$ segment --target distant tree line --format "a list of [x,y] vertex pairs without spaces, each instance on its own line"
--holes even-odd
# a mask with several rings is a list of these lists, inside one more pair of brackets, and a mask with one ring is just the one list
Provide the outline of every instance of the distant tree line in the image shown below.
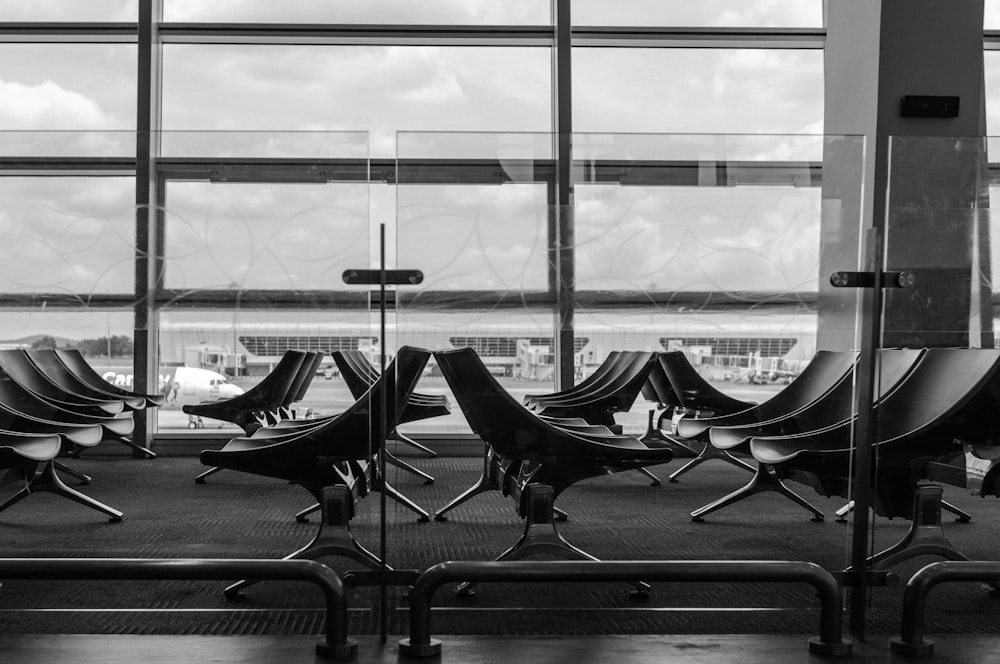
[[123,335],[90,339],[84,339],[74,342],[59,341],[54,336],[44,335],[31,342],[30,349],[77,349],[84,355],[90,357],[131,357],[134,352],[134,346],[131,338]]

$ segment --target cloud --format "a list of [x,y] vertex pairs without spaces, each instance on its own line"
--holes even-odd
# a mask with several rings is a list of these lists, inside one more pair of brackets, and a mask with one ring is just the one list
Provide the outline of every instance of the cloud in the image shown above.
[[101,129],[115,127],[115,118],[102,110],[97,102],[85,95],[65,88],[50,80],[34,85],[0,80],[0,125],[6,130]]
[[169,21],[244,21],[358,23],[479,24],[505,24],[546,23],[549,19],[548,4],[532,0],[509,0],[485,3],[480,0],[435,0],[431,2],[415,2],[411,0],[367,0],[363,2],[348,0],[284,0],[278,3],[271,0],[171,0],[165,6],[165,19]]

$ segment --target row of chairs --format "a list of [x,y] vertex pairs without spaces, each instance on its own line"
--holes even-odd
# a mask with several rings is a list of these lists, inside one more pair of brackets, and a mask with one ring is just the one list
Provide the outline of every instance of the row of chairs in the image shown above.
[[18,483],[22,488],[0,506],[0,512],[31,494],[41,491],[51,492],[106,514],[113,521],[121,521],[122,513],[66,485],[58,472],[70,474],[86,484],[92,479],[57,460],[58,456],[77,455],[82,449],[93,447],[106,440],[116,441],[130,447],[135,454],[153,458],[155,453],[130,439],[135,424],[130,416],[134,411],[163,404],[162,396],[135,393],[108,383],[90,366],[78,351],[70,350],[0,350],[0,465],[5,471],[0,484]]
[[[872,410],[877,425],[873,445],[879,463],[870,481],[875,495],[875,514],[914,520],[913,529],[903,541],[872,557],[871,564],[885,566],[926,550],[914,545],[915,532],[935,517],[927,509],[952,510],[964,522],[972,517],[945,502],[928,509],[920,495],[942,495],[926,486],[925,479],[946,482],[985,495],[1000,495],[1000,456],[997,452],[997,414],[1000,410],[1000,350],[959,348],[880,349]],[[689,441],[701,439],[717,458],[739,452],[755,462],[752,479],[743,487],[691,513],[695,521],[762,491],[776,491],[808,509],[818,521],[824,514],[786,486],[785,481],[801,483],[824,495],[851,499],[854,425],[855,354],[820,351],[799,377],[771,399],[752,408],[719,417],[679,419],[675,435]],[[933,547],[936,554],[959,559],[965,556],[945,545]]]
[[[521,404],[499,384],[472,348],[436,351],[435,359],[473,431],[484,441],[487,451],[479,490],[496,489],[513,498],[525,525],[521,536],[499,559],[515,559],[536,553],[592,559],[591,555],[568,543],[555,528],[560,513],[553,503],[567,487],[590,477],[670,462],[678,445],[703,445],[755,473],[748,486],[693,513],[696,520],[762,490],[778,490],[822,518],[822,514],[785,486],[786,479],[803,482],[824,494],[849,497],[852,411],[856,354],[821,351],[791,384],[761,404],[728,401],[674,353],[616,353],[598,375],[563,393],[527,396]],[[935,473],[955,479],[956,436],[966,440],[966,454],[976,452],[988,467],[980,466],[980,491],[1000,491],[1000,468],[991,437],[1000,351],[934,349],[880,351],[879,387],[874,407],[879,413],[879,474],[875,481],[878,514],[913,518],[919,504],[914,498],[920,480]],[[369,372],[373,382],[352,407],[354,428],[333,425],[342,415],[315,422],[284,421],[232,442],[219,452],[203,452],[202,461],[300,482],[322,502],[325,490],[341,490],[335,511],[328,495],[319,535],[297,557],[361,551],[346,527],[355,501],[373,490],[388,490],[378,473],[378,450],[384,448],[367,414],[376,395],[386,394],[396,407],[386,420],[390,436],[409,406],[420,371],[407,372],[411,353],[421,356],[420,370],[430,353],[406,348],[397,359],[405,362],[386,373],[400,385],[387,387],[385,377]],[[625,434],[613,424],[613,414],[632,405],[614,389],[649,389],[655,379],[671,389],[674,403],[659,399],[680,414],[675,427],[650,440]],[[307,480],[288,469],[288,465],[329,469],[323,481]],[[471,489],[437,513],[436,518],[477,492]],[[899,559],[898,549],[872,562]],[[367,552],[359,557],[372,566],[378,561]],[[704,461],[704,455],[685,466],[685,472]],[[757,463],[753,466],[734,457],[735,453]],[[310,453],[300,453],[307,439]],[[245,460],[231,463],[232,453]]]
[[[555,393],[527,395],[521,404],[499,385],[472,348],[435,352],[436,361],[472,428],[485,443],[483,476],[478,483],[437,512],[435,520],[445,520],[445,513],[482,491],[494,489],[514,498],[525,523],[523,535],[500,559],[514,559],[540,552],[592,560],[592,556],[569,543],[556,531],[555,519],[563,514],[553,503],[568,486],[587,478],[669,462],[679,445],[665,437],[640,438],[623,434],[613,415],[630,410],[639,394],[656,381],[658,402],[669,402],[673,409],[704,413],[732,402],[702,379],[680,353],[624,351],[614,352],[588,379],[570,389]],[[302,444],[300,434],[307,431],[311,439],[318,430],[308,421],[295,425],[285,422],[263,427],[248,437],[234,439],[220,450],[203,452],[202,462],[233,468],[235,457],[248,460],[244,470],[298,482],[269,456],[290,454]],[[356,451],[334,465],[363,463],[365,472],[340,473],[331,486],[321,488],[315,482],[307,487],[316,497],[335,486],[351,495],[340,494],[336,503],[353,502],[374,490],[386,490],[385,480],[370,472],[376,466],[375,451],[381,447],[387,462],[399,462],[373,439],[362,460]],[[311,544],[290,556],[313,556],[334,551],[372,565],[377,561],[353,540],[346,525],[349,520],[331,515],[345,513],[344,508],[333,509],[320,498],[324,513],[319,532]],[[380,374],[360,352],[338,351],[332,355],[358,404],[371,401],[371,390],[381,389]],[[447,397],[409,392],[385,437],[400,439],[396,425],[450,412]],[[338,436],[330,436],[323,447],[328,460],[339,454]],[[231,594],[246,586],[242,583],[230,588]],[[370,419],[368,435],[375,436]],[[692,406],[702,396],[698,409]]]

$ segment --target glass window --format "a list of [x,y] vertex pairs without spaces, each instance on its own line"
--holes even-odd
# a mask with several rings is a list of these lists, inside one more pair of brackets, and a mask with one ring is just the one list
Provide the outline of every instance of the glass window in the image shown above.
[[319,130],[369,130],[372,157],[395,157],[395,131],[404,129],[454,131],[463,130],[548,131],[551,123],[551,56],[548,48],[422,47],[383,47],[369,46],[325,47],[168,45],[165,49],[164,82],[164,129]]
[[820,27],[823,23],[821,0],[702,0],[695,2],[684,0],[573,0],[572,5],[572,18],[575,25],[661,26],[762,27]]
[[166,21],[181,22],[243,22],[369,24],[484,24],[505,25],[550,24],[550,0],[507,0],[500,2],[487,0],[418,2],[394,0],[298,0],[243,2],[204,2],[200,0],[164,0],[164,17]]
[[40,0],[33,0],[29,2],[12,0],[0,3],[0,21],[9,21],[14,22],[27,21],[61,22],[76,21],[99,22],[136,22],[138,15],[138,0]]
[[824,94],[822,50],[710,49],[617,49],[579,48],[574,50],[573,79],[574,130],[585,132],[623,131],[632,132],[711,132],[822,133]]
[[136,126],[136,109],[137,48],[132,44],[19,44],[0,44],[0,126],[4,129],[130,129]]
[[108,294],[132,294],[134,290],[134,180],[130,178],[102,177],[2,177],[0,181],[0,231],[4,246],[4,261],[0,273],[0,293],[49,293],[81,296]]
[[282,290],[326,289],[342,287],[341,274],[346,268],[367,266],[369,237],[367,183],[307,184],[173,182],[168,186],[166,222],[166,287],[171,288],[275,289]]

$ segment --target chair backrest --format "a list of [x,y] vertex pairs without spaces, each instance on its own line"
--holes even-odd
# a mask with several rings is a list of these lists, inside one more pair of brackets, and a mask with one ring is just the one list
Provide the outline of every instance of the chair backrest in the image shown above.
[[534,414],[510,395],[495,379],[472,348],[461,348],[435,352],[437,362],[471,427],[501,458],[538,461],[557,459],[568,468],[592,467],[595,458],[603,455],[607,459],[635,454],[636,450],[651,451],[639,441],[629,436],[589,436],[558,427]]
[[286,407],[295,402],[300,400],[308,388],[315,374],[316,369],[323,358],[323,354],[317,351],[305,351],[305,354],[297,372],[292,380],[280,405]]
[[656,402],[664,408],[673,409],[684,406],[673,388],[661,363],[657,361],[653,365],[645,383],[642,388],[642,395],[646,400]]
[[714,387],[703,378],[680,351],[668,351],[659,354],[659,360],[674,391],[684,407],[693,411],[709,410],[717,414],[728,414],[752,408],[756,403],[739,400],[725,394]]
[[124,411],[124,404],[119,400],[99,400],[68,392],[51,381],[33,364],[24,350],[1,350],[0,355],[0,369],[24,388],[46,399],[69,409],[96,414],[102,412],[106,414],[116,414]]
[[[299,377],[299,373],[303,365],[309,356],[306,351],[294,350],[286,350],[282,357],[270,372],[255,385],[239,396],[246,399],[255,398],[263,398],[266,405],[260,406],[266,408],[275,408],[283,404],[288,397],[295,381]],[[246,397],[248,393],[252,397]]]
[[657,353],[642,351],[623,353],[623,362],[599,384],[593,385],[589,390],[578,395],[553,402],[542,402],[538,407],[550,414],[554,409],[561,412],[590,411],[622,412],[630,409],[647,378],[653,365],[657,360]]
[[856,354],[852,352],[822,351],[817,352],[809,363],[791,383],[771,398],[755,406],[732,413],[708,418],[682,418],[677,425],[677,434],[683,437],[694,437],[713,427],[735,426],[763,422],[790,415],[823,397],[843,381],[851,373],[856,362]]
[[154,406],[162,405],[164,401],[163,395],[151,394],[142,394],[124,389],[107,381],[94,370],[79,350],[75,349],[58,349],[54,351],[57,358],[76,376],[81,380],[95,388],[124,396],[139,396],[147,400],[147,405]]
[[126,396],[118,395],[92,387],[77,377],[58,358],[54,350],[49,349],[26,350],[26,355],[35,368],[61,389],[72,394],[77,394],[87,397],[104,400],[118,400],[123,402],[126,407],[132,410],[145,408],[146,401],[143,397],[136,395]]
[[123,433],[130,430],[133,423],[132,418],[116,418],[110,415],[92,415],[65,408],[54,402],[47,400],[25,388],[5,372],[0,371],[0,404],[20,416],[51,421],[66,424],[76,424],[112,426],[116,432]]
[[611,351],[605,359],[593,372],[580,382],[564,390],[545,394],[529,394],[524,397],[524,403],[529,406],[535,403],[541,403],[566,397],[572,397],[588,391],[605,382],[610,378],[620,373],[622,367],[627,360],[626,355],[631,353],[620,351]]
[[[386,368],[386,372],[347,409],[320,426],[310,431],[308,435],[316,440],[325,454],[361,459],[373,455],[385,441],[385,437],[395,429],[401,414],[430,356],[430,351],[414,347],[404,346],[399,348],[395,358]],[[381,420],[386,428],[382,431]]]
[[371,365],[360,351],[354,350],[339,350],[331,353],[340,373],[352,395],[355,399],[360,398],[378,378],[377,374]]
[[[961,427],[992,427],[996,414],[996,405],[991,394],[995,385],[1000,386],[1000,349],[931,348],[924,351],[911,371],[893,388],[888,391],[876,406],[877,444],[881,447],[904,441],[908,443],[901,453],[916,456],[921,452],[918,442],[949,449],[955,437],[962,437]],[[849,453],[852,446],[852,419],[824,429],[793,436],[753,438],[750,447],[770,462],[784,460],[802,452]],[[968,406],[972,406],[966,413],[960,412]]]
[[[764,436],[783,435],[820,430],[849,420],[853,415],[855,390],[853,370],[849,370],[833,387],[811,402],[800,408],[791,410],[771,419],[742,425],[712,426],[710,430],[711,442],[718,447],[730,448],[753,436]],[[878,400],[882,399],[893,390],[914,369],[923,353],[923,349],[881,349],[879,353],[879,377]]]

